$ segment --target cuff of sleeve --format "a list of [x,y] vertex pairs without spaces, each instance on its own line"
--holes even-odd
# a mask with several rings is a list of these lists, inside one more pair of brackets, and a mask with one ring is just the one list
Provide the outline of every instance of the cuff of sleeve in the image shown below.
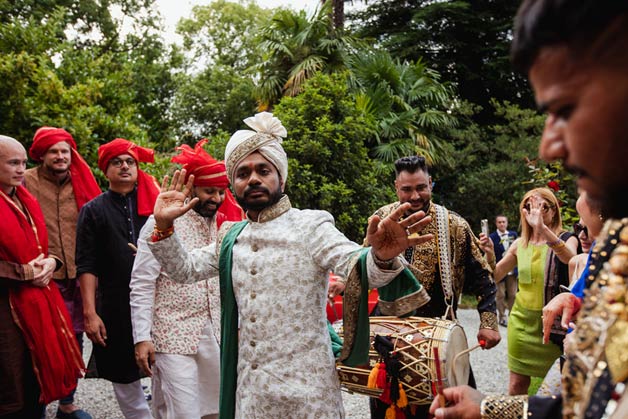
[[20,267],[15,269],[19,271],[21,267],[21,271],[23,272],[18,272],[18,276],[21,276],[23,280],[28,281],[30,281],[34,279],[34,271],[32,266],[28,264],[19,265]]
[[481,419],[522,419],[527,418],[528,412],[528,395],[518,396],[512,396],[496,395],[494,396],[487,396],[482,400],[480,409]]
[[56,256],[52,255],[48,256],[54,259],[56,263],[55,272],[62,268],[64,264],[62,260]]
[[383,261],[377,258],[372,249],[368,252],[367,259],[367,266],[376,268],[382,271],[387,272],[400,272],[403,268],[403,264],[398,256],[391,259]]
[[495,313],[491,312],[482,312],[480,315],[480,329],[491,329],[497,331],[499,330],[498,325],[497,319],[497,315]]

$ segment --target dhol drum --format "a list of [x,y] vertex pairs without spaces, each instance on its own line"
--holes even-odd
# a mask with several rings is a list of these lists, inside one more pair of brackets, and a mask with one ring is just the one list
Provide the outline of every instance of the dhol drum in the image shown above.
[[[358,367],[349,367],[339,363],[337,369],[342,387],[349,391],[374,397],[381,396],[383,389],[367,387],[369,374],[376,363],[381,361],[380,356],[372,346],[376,335],[384,336],[389,338],[400,361],[399,382],[403,385],[409,404],[430,404],[434,398],[432,384],[437,382],[437,376],[433,348],[438,348],[444,387],[467,384],[470,370],[468,353],[456,356],[467,349],[467,338],[462,328],[457,322],[432,318],[414,317],[402,318],[381,316],[383,317],[370,317],[370,336],[369,365]],[[342,334],[342,329],[338,330]]]

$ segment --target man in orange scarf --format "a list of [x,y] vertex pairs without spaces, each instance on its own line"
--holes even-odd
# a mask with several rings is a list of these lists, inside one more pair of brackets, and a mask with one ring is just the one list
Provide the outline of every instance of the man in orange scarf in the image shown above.
[[[81,351],[83,346],[83,316],[82,301],[76,273],[75,257],[76,227],[79,211],[84,204],[101,193],[100,189],[88,165],[78,152],[76,144],[70,133],[64,129],[51,127],[42,127],[36,131],[28,154],[35,161],[41,163],[38,167],[27,170],[25,174],[25,187],[35,196],[41,207],[45,220],[49,238],[49,249],[51,253],[58,256],[63,263],[63,267],[55,272],[53,277],[60,291],[70,315],[74,331]],[[91,419],[90,415],[74,405],[74,391],[59,401],[57,419]]]
[[[136,252],[137,239],[140,231],[152,211],[158,191],[155,179],[138,168],[139,162],[154,162],[154,150],[141,147],[125,139],[116,139],[98,148],[98,165],[109,181],[109,190],[84,205],[80,211],[77,229],[77,251],[76,255],[77,273],[80,283],[86,334],[93,343],[93,355],[96,361],[97,375],[111,381],[120,408],[126,418],[148,419],[152,417],[141,386],[139,370],[135,362],[129,301],[129,287],[131,272]],[[98,305],[95,297],[98,286]]]
[[40,418],[45,404],[69,394],[76,386],[76,379],[81,376],[84,368],[80,352],[71,327],[71,321],[55,283],[50,281],[57,264],[56,260],[48,256],[48,238],[42,212],[35,198],[22,186],[27,158],[24,147],[12,137],[0,136],[0,218],[3,226],[0,240],[0,360],[0,417],[23,418]]

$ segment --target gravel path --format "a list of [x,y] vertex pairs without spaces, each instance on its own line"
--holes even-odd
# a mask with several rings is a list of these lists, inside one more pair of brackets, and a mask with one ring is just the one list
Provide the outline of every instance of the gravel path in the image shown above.
[[[506,394],[508,381],[506,338],[506,328],[500,326],[502,340],[498,346],[490,350],[476,350],[471,353],[471,362],[478,385],[479,390],[488,394]],[[91,414],[94,419],[117,419],[122,417],[109,382],[101,379],[82,379],[79,383],[75,398],[76,403]],[[368,397],[360,395],[343,392],[343,398],[347,419],[369,419]],[[479,323],[479,317],[476,310],[458,310],[459,319],[465,329],[470,346],[477,344],[476,335]],[[46,418],[54,418],[57,406],[56,402],[48,406]],[[88,359],[91,349],[88,339],[85,346],[84,356]],[[143,383],[150,388],[150,379],[143,379]]]

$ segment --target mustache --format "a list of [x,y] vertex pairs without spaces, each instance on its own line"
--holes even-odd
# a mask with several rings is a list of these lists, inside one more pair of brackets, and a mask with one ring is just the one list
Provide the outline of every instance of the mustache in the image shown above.
[[214,201],[212,200],[206,200],[208,201],[199,202],[199,205],[202,206],[207,206],[211,205],[220,206],[221,202]]
[[253,193],[258,192],[263,192],[270,195],[270,191],[266,188],[262,186],[258,185],[254,185],[246,188],[244,192],[244,197],[246,197]]
[[587,175],[586,171],[576,166],[568,165],[563,163],[563,166],[566,171],[574,175],[579,177]]

